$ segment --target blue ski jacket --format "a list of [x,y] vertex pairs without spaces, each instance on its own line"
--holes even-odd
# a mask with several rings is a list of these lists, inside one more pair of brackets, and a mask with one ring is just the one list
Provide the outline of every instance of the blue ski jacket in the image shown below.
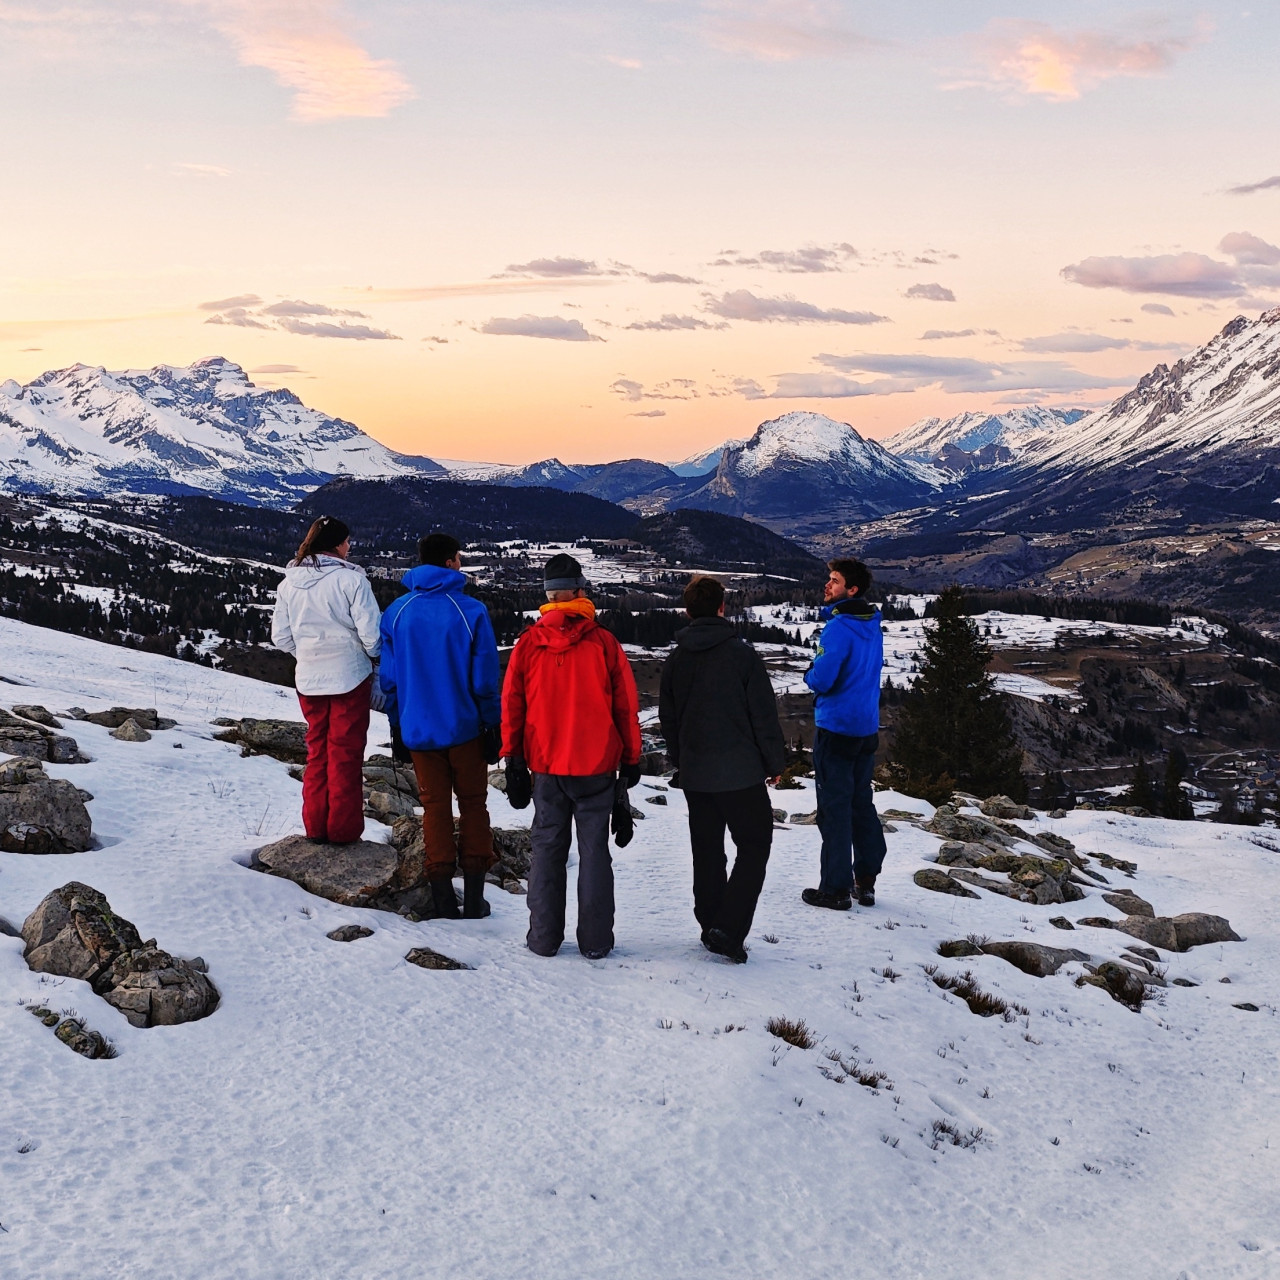
[[820,615],[826,621],[814,659],[804,678],[807,685],[815,694],[815,723],[818,727],[847,736],[862,737],[878,732],[883,650],[883,637],[878,609],[856,597],[824,608]]
[[480,602],[464,594],[465,574],[455,570],[425,564],[408,571],[402,580],[409,592],[392,602],[382,615],[380,685],[386,696],[388,717],[398,722],[403,741],[410,750],[442,750],[476,739],[484,728],[500,724],[500,670],[497,646],[488,612]]

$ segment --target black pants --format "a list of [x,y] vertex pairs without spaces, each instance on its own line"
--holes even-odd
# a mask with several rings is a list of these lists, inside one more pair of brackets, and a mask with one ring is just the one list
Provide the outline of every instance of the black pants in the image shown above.
[[[766,785],[762,782],[750,788],[729,792],[685,791],[693,859],[694,914],[704,930],[715,927],[722,930],[735,942],[741,943],[748,934],[765,877],[771,846],[773,823],[772,811]],[[731,874],[726,875],[725,831],[726,826],[738,851]]]
[[886,841],[873,800],[872,780],[879,734],[854,737],[819,728],[815,732],[813,752],[818,807],[817,820],[822,839],[820,889],[826,893],[849,893],[856,878],[859,883],[874,885],[886,855]]

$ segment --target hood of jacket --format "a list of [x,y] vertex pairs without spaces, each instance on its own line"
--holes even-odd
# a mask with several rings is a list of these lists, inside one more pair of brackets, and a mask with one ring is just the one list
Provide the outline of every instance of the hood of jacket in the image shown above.
[[364,569],[341,558],[323,553],[317,556],[314,563],[309,560],[301,564],[291,561],[284,570],[285,581],[297,589],[308,590],[333,575],[344,571],[353,572],[365,576]]
[[408,571],[403,575],[402,582],[405,587],[413,591],[445,593],[462,590],[467,582],[467,576],[460,571],[433,565],[420,565]]
[[856,621],[867,621],[878,620],[879,610],[872,604],[859,596],[842,600],[835,604],[823,607],[820,613],[821,620],[828,621],[834,618],[846,618]]
[[594,619],[583,614],[562,609],[552,609],[542,613],[537,621],[526,633],[531,643],[541,647],[557,650],[565,650],[575,645],[599,626]]
[[676,633],[676,642],[679,647],[689,652],[704,652],[736,637],[737,633],[734,624],[719,616],[694,619],[689,626]]

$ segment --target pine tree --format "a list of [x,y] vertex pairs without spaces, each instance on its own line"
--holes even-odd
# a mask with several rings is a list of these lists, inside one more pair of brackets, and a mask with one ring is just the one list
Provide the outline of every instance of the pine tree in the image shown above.
[[963,612],[964,596],[958,585],[945,589],[936,604],[933,625],[926,625],[919,673],[905,698],[895,734],[892,765],[903,791],[938,803],[949,799],[951,791],[958,787],[983,797],[1001,792],[1021,801],[1027,793],[1021,770],[1022,753],[1013,734],[1005,704],[986,669],[992,654],[971,618]]
[[1173,746],[1168,757],[1163,787],[1162,806],[1164,817],[1181,820],[1188,820],[1194,818],[1194,809],[1188,796],[1181,785],[1186,775],[1188,761],[1186,754],[1179,746]]
[[1156,795],[1144,757],[1140,756],[1127,791],[1120,797],[1127,806],[1139,807],[1154,813],[1156,802]]

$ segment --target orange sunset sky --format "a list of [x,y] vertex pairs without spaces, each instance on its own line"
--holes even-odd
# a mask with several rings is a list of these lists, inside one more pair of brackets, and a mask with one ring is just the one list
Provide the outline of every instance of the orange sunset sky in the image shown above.
[[1264,4],[995,3],[911,0],[892,5],[816,0],[654,0],[432,3],[398,0],[0,0],[0,82],[5,158],[0,223],[0,376],[25,380],[75,362],[123,369],[223,355],[405,452],[501,461],[681,458],[793,409],[819,410],[880,438],[924,416],[1031,403],[1098,405],[1209,336],[1233,316],[1280,304],[1279,11]]

